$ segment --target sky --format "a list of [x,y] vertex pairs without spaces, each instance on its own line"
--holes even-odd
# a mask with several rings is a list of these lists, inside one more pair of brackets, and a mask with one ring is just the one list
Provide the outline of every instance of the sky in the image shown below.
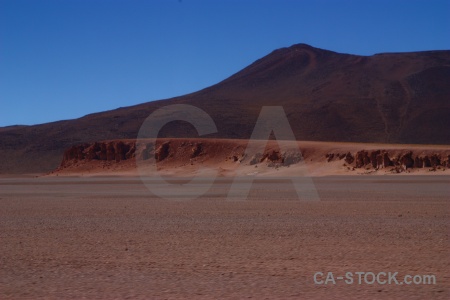
[[317,0],[313,1],[261,0],[152,0],[145,1],[123,0],[0,0],[0,126],[20,124],[29,125],[82,117],[87,114],[186,94],[205,88],[221,81],[276,49],[302,43],[338,52],[367,55],[383,52],[399,52],[450,49],[450,1],[384,0]]

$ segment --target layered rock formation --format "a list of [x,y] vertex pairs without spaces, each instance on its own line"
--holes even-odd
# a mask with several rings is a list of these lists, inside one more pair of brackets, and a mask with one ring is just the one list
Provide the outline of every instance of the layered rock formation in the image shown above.
[[[160,139],[156,144],[148,143],[138,150],[135,141],[131,140],[110,141],[80,144],[69,148],[65,151],[59,169],[69,168],[74,165],[87,164],[92,161],[104,162],[110,164],[119,164],[124,161],[133,161],[137,158],[143,162],[153,157],[157,163],[170,167],[178,167],[186,165],[206,162],[218,166],[224,162],[240,163],[251,166],[261,164],[276,168],[288,166],[299,163],[303,159],[308,163],[324,163],[343,162],[336,165],[336,168],[344,168],[355,171],[359,170],[370,171],[382,170],[395,173],[407,172],[412,169],[427,169],[431,171],[450,168],[450,149],[443,148],[435,149],[417,148],[417,146],[411,146],[412,150],[402,145],[398,148],[358,150],[364,144],[356,144],[352,146],[347,146],[348,151],[335,152],[326,150],[336,145],[332,143],[312,143],[303,146],[299,143],[303,156],[296,150],[281,151],[278,147],[276,141],[270,141],[265,150],[250,156],[245,154],[247,142],[240,140],[192,139]],[[323,157],[318,153],[326,153]]]
[[430,168],[430,170],[435,170],[441,168],[450,168],[450,156],[449,151],[435,151],[438,153],[427,152],[423,153],[414,153],[413,151],[403,150],[404,151],[375,150],[371,151],[361,150],[353,154],[349,152],[345,154],[333,153],[327,153],[325,157],[328,163],[334,160],[340,160],[344,159],[346,165],[358,169],[358,168],[380,170],[378,169],[390,168],[390,171],[399,173],[414,168]]
[[[69,167],[75,164],[86,163],[92,161],[119,162],[127,160],[134,160],[136,155],[136,142],[131,140],[121,140],[117,141],[109,141],[89,143],[85,143],[73,146],[65,150],[59,169]],[[156,147],[150,143],[146,144],[139,154],[142,160],[148,160],[153,156],[156,162],[163,162],[170,156],[178,159],[185,158],[194,159],[200,156],[204,153],[203,143],[192,142],[176,140],[168,140],[157,143]]]
[[107,161],[113,161],[118,162],[134,158],[135,154],[135,142],[125,141],[109,141],[107,142],[97,142],[90,144],[86,143],[78,145],[75,145],[66,150],[63,155],[63,159],[60,166],[62,168],[67,167],[75,163],[82,161],[86,162],[94,160]]

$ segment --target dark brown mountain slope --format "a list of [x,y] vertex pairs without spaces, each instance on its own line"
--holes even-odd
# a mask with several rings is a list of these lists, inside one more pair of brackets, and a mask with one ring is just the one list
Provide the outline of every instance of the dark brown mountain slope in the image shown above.
[[[276,50],[220,83],[195,93],[179,97],[88,115],[78,119],[0,130],[0,172],[7,173],[48,171],[57,167],[61,161],[64,150],[74,144],[111,139],[134,139],[144,119],[155,109],[169,104],[184,103],[200,107],[213,117],[219,132],[214,136],[224,138],[249,138],[260,110],[263,105],[283,105],[297,140],[429,144],[450,144],[450,51],[433,51],[409,53],[390,53],[365,56],[342,54],[298,44],[290,47]],[[178,122],[172,122],[163,129],[161,136],[169,137],[196,136],[191,126],[183,126]]]

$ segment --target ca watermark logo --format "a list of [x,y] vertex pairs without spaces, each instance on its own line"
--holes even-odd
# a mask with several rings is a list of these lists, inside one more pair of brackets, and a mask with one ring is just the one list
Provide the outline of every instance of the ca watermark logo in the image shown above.
[[[163,178],[158,170],[155,156],[158,133],[167,123],[174,121],[184,121],[193,125],[200,137],[217,132],[217,128],[213,119],[203,110],[195,106],[183,104],[167,105],[158,109],[148,116],[140,128],[136,142],[136,163],[140,178],[149,190],[156,196],[170,200],[192,200],[204,195],[212,186],[218,175],[217,170],[205,167],[201,167],[196,174],[187,184],[171,183]],[[261,110],[250,139],[244,153],[244,157],[254,157],[263,153],[272,132],[280,149],[283,153],[289,153],[289,163],[296,163],[295,175],[281,178],[291,181],[297,194],[298,200],[319,201],[319,196],[311,177],[307,175],[308,171],[300,150],[283,108],[279,106],[264,106]],[[246,200],[251,189],[253,181],[258,179],[258,174],[251,174],[247,176],[232,176],[232,183],[226,199],[230,201],[239,201]],[[270,180],[270,177],[265,177],[264,180]]]

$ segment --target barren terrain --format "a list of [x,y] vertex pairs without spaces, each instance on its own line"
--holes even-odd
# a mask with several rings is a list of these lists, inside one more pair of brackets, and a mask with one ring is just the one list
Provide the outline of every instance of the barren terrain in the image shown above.
[[[0,178],[0,294],[2,299],[127,299],[230,298],[281,299],[332,299],[448,299],[450,294],[450,245],[449,176],[399,176],[341,176],[317,177],[313,179],[321,201],[299,201],[289,181],[258,181],[254,183],[248,199],[241,201],[225,201],[230,184],[230,178],[219,178],[209,192],[201,198],[191,201],[168,201],[153,196],[137,177],[72,177]],[[359,271],[368,272],[399,272],[399,279],[408,274],[434,274],[438,280],[435,285],[346,284],[342,281],[326,285],[314,284],[313,277],[316,272],[333,272],[337,276]]]
[[[0,299],[287,299],[450,299],[450,132],[449,105],[450,51],[391,53],[363,56],[344,54],[298,44],[287,48],[278,49],[217,84],[191,94],[88,115],[80,118],[30,126],[12,126],[0,128]],[[194,127],[184,121],[170,121],[160,129],[157,141],[139,139],[144,120],[156,110],[171,104],[187,104],[203,110],[215,123],[217,132],[199,137]],[[272,140],[279,130],[264,147],[249,147],[260,111],[264,106],[282,106],[290,129],[293,142]],[[435,275],[436,284],[400,284],[358,283],[356,272],[397,273],[400,283],[406,275]],[[321,285],[314,282],[316,272],[341,276],[352,271],[355,280],[352,285],[342,281]],[[201,197],[189,201],[189,192],[206,191]],[[251,185],[248,197],[243,193]]]

